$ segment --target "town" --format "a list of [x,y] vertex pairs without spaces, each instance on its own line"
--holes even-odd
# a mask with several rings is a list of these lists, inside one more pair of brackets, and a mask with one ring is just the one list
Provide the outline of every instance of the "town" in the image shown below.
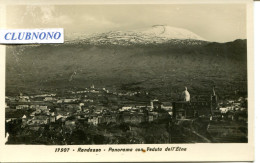
[[[96,88],[93,83],[90,87],[80,90],[74,91],[70,90],[61,95],[54,93],[35,95],[25,95],[21,93],[16,97],[6,96],[6,116],[5,114],[7,144],[22,144],[26,143],[31,144],[132,144],[161,143],[188,142],[180,133],[187,134],[187,130],[195,135],[195,141],[206,141],[217,142],[220,136],[223,141],[223,134],[228,136],[235,132],[236,139],[232,140],[224,140],[229,142],[238,141],[246,142],[247,128],[247,97],[239,97],[236,99],[231,99],[219,100],[213,87],[213,92],[207,99],[203,100],[191,101],[189,92],[186,87],[182,94],[180,99],[171,101],[162,101],[159,99],[133,100],[142,97],[149,97],[149,92],[133,91],[112,91],[105,88]],[[199,126],[194,132],[193,126],[187,128],[187,123]],[[207,133],[211,133],[208,137]]]

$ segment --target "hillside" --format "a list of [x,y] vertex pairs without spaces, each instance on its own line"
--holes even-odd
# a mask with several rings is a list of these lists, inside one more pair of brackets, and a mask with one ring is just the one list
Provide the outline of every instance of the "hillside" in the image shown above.
[[178,44],[173,41],[163,44],[133,45],[129,46],[115,45],[109,45],[69,44],[28,46],[24,45],[12,46],[7,46],[6,65],[6,87],[7,94],[22,92],[37,92],[46,89],[83,88],[87,87],[92,83],[98,86],[102,86],[110,87],[115,86],[120,89],[123,85],[128,85],[128,89],[141,89],[148,90],[156,94],[168,96],[174,96],[178,92],[186,85],[193,94],[201,93],[209,91],[213,85],[216,85],[220,92],[229,92],[236,88],[245,88],[247,83],[246,62],[246,41],[242,40],[226,43],[217,43],[205,42],[198,46],[186,46]]
[[84,88],[94,83],[96,86],[129,90],[142,90],[151,92],[151,95],[156,97],[160,96],[166,99],[177,97],[183,86],[187,86],[191,94],[208,94],[214,84],[218,92],[224,94],[232,94],[236,89],[245,92],[247,87],[247,45],[246,40],[237,40],[225,43],[209,42],[192,32],[187,30],[173,27],[156,25],[150,28],[131,31],[111,31],[106,33],[96,34],[79,39],[67,41],[63,44],[19,45],[12,46],[12,45],[7,46],[6,63],[6,94],[31,93],[38,93],[44,91],[58,91],[66,89]]

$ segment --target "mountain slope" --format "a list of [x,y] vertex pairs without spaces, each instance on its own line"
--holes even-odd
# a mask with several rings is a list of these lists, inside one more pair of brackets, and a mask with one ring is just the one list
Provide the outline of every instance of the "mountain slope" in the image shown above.
[[[247,84],[247,79],[246,40],[237,40],[233,42],[225,43],[214,43],[197,40],[171,40],[160,44],[135,44],[126,46],[118,44],[114,45],[106,44],[101,44],[95,45],[86,43],[76,44],[45,45],[33,46],[8,46],[6,60],[6,88],[7,94],[19,93],[19,91],[34,93],[44,90],[78,88],[84,88],[93,83],[98,86],[104,87],[116,87],[119,89],[125,85],[129,85],[128,89],[138,89],[150,91],[153,96],[165,96],[165,99],[175,97],[181,90],[184,86],[188,86],[189,90],[192,94],[202,94],[210,91],[213,85],[217,85],[217,88],[220,93],[230,93],[235,89],[245,89]],[[195,45],[191,46],[193,41]]]

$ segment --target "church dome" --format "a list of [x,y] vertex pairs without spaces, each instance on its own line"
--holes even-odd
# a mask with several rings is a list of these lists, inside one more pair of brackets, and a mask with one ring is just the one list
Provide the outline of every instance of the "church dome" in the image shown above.
[[187,87],[185,87],[185,89],[182,93],[182,100],[188,102],[190,101],[190,94],[187,90]]

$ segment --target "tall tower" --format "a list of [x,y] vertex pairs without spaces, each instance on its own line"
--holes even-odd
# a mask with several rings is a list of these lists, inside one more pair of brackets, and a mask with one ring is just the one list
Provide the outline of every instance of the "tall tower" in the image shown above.
[[213,116],[213,110],[216,110],[218,106],[218,100],[217,96],[215,92],[215,86],[213,86],[211,97],[211,113]]
[[150,101],[151,109],[153,110],[154,109],[153,100]]

